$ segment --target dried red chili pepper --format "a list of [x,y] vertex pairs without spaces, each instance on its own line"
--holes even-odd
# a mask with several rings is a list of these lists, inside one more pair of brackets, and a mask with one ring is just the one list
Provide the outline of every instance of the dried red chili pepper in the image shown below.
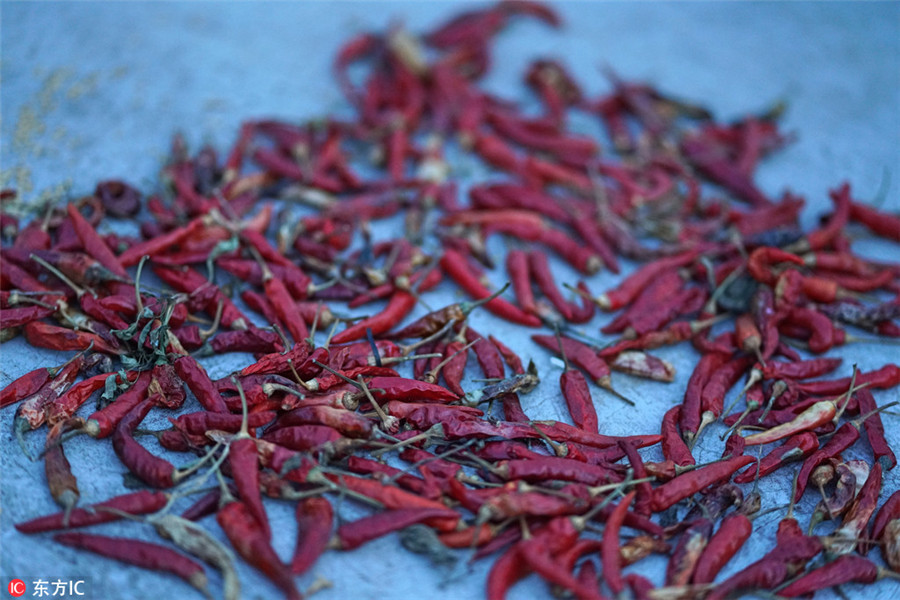
[[723,519],[717,531],[710,537],[697,561],[691,577],[691,582],[697,584],[712,583],[719,572],[742,547],[751,536],[753,529],[753,523],[747,513],[755,512],[754,507],[757,511],[759,506],[752,507],[748,512],[742,504],[741,509]]
[[225,413],[229,412],[228,408],[219,392],[210,379],[206,371],[195,358],[189,355],[185,355],[176,359],[173,364],[175,371],[180,379],[185,383],[200,403],[208,411]]
[[818,448],[818,440],[815,434],[808,432],[803,432],[792,436],[783,444],[775,448],[759,461],[758,465],[752,466],[737,475],[733,480],[737,483],[745,484],[766,475],[783,466],[789,461],[803,459]]
[[309,570],[326,548],[331,535],[333,516],[333,510],[329,501],[320,497],[310,497],[298,503],[296,509],[296,519],[298,524],[297,543],[291,562],[291,572],[295,575],[300,575]]
[[122,518],[122,514],[142,515],[156,512],[160,510],[167,504],[169,496],[163,492],[144,490],[119,496],[90,506],[86,508],[77,508],[70,511],[56,513],[15,524],[15,528],[21,533],[30,534],[69,528],[84,527],[118,520]]
[[872,562],[862,557],[854,555],[843,555],[819,568],[810,571],[792,582],[787,586],[779,590],[778,594],[787,597],[796,597],[812,594],[819,590],[848,583],[871,583],[885,576],[896,578],[896,574],[891,573],[879,568]]
[[273,582],[285,595],[290,600],[299,600],[303,597],[297,589],[289,566],[284,564],[273,549],[267,537],[250,509],[244,503],[232,500],[219,509],[216,515],[216,520],[239,555]]
[[882,539],[885,533],[887,526],[893,521],[900,519],[900,491],[895,491],[884,503],[875,515],[872,521],[871,535],[869,537],[870,542],[867,544],[860,544],[860,549],[864,554],[871,547],[872,543]]
[[703,356],[697,364],[688,382],[680,412],[679,423],[682,436],[688,444],[693,444],[701,428],[702,418],[702,394],[704,390],[714,373],[728,361],[728,355],[717,353],[708,353]]
[[206,595],[208,582],[203,566],[187,557],[164,546],[129,538],[117,538],[76,532],[55,534],[53,538],[58,543],[84,550],[123,562],[144,568],[169,572],[179,577]]
[[[453,280],[469,294],[473,296],[478,300],[489,298],[492,294],[476,277],[467,263],[465,257],[452,249],[446,248],[440,260],[441,267]],[[517,307],[498,297],[492,299],[485,304],[485,308],[502,318],[525,326],[536,327],[540,326],[541,322],[539,318],[531,314],[526,313]]]
[[877,405],[871,392],[867,387],[856,391],[856,398],[858,402],[859,412],[863,414],[872,414],[863,423],[868,441],[877,462],[886,470],[892,469],[897,463],[896,457],[885,437],[884,429],[880,415],[877,411]]
[[80,494],[75,476],[72,473],[70,464],[65,455],[61,441],[61,436],[65,431],[65,424],[58,423],[51,427],[48,433],[45,445],[44,464],[48,488],[55,502],[65,510],[66,515],[70,514],[80,498]]
[[628,508],[637,493],[633,491],[625,495],[615,508],[606,523],[603,535],[601,551],[601,557],[604,579],[614,595],[620,595],[625,589],[620,563],[619,553],[620,541],[619,531],[624,521]]
[[736,456],[686,472],[654,489],[652,503],[653,512],[659,512],[690,496],[711,484],[730,478],[734,472],[753,461],[753,456]]
[[857,546],[858,540],[868,529],[868,523],[875,511],[882,484],[882,468],[881,463],[876,462],[870,471],[868,477],[844,517],[842,525],[831,534],[824,542],[826,552],[832,556],[847,554],[854,551]]
[[688,445],[684,441],[682,435],[679,431],[678,424],[680,420],[680,414],[682,410],[682,406],[674,406],[665,413],[661,425],[662,449],[664,458],[672,461],[679,466],[687,466],[695,464],[695,460]]

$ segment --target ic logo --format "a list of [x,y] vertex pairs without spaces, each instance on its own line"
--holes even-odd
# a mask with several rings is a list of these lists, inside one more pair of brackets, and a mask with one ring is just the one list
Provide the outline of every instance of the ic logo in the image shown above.
[[25,582],[20,579],[14,579],[9,582],[8,587],[8,593],[14,597],[20,597],[24,595],[26,591],[26,586]]

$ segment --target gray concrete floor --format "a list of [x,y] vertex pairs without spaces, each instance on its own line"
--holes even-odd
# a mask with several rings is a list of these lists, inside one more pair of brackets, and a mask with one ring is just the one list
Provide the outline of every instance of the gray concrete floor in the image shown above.
[[[89,194],[98,179],[120,177],[151,193],[173,132],[182,131],[192,148],[206,141],[225,151],[243,118],[270,116],[294,120],[347,110],[329,71],[338,44],[355,34],[401,21],[414,32],[423,30],[465,6],[439,2],[119,3],[92,2],[4,2],[0,7],[2,42],[2,186],[15,185],[27,196]],[[786,188],[807,198],[804,222],[808,227],[830,207],[826,191],[847,179],[859,199],[874,199],[889,174],[884,209],[900,211],[900,4],[891,2],[689,3],[578,2],[556,5],[567,23],[562,33],[520,20],[498,37],[488,87],[509,98],[524,98],[521,76],[530,59],[544,54],[562,58],[592,94],[607,89],[598,68],[608,64],[625,77],[646,80],[675,95],[705,103],[725,120],[765,108],[778,99],[788,101],[785,129],[796,134],[797,141],[762,165],[759,181],[764,191],[777,197]],[[13,408],[0,412],[0,543],[0,572],[5,578],[89,577],[95,598],[155,598],[160,594],[189,592],[181,582],[60,548],[42,536],[22,537],[11,524],[56,510],[44,486],[42,467],[23,458],[11,434]],[[334,582],[316,598],[399,599],[426,596],[435,600],[480,597],[490,560],[446,574],[400,548],[393,535],[347,554],[329,553],[298,584],[305,589],[319,575]],[[595,387],[603,433],[653,433],[665,410],[681,399],[695,354],[681,347],[657,352],[679,369],[676,382],[664,386],[617,375],[615,385],[641,407],[628,409]],[[558,368],[521,333],[481,312],[472,316],[474,328],[493,332],[537,363],[545,383],[522,401],[533,417],[566,419],[557,391]],[[78,438],[66,446],[86,504],[123,492],[120,467],[107,444]],[[2,346],[2,385],[34,367],[62,362],[58,357],[15,340]],[[899,360],[897,346],[857,344],[841,349],[847,375],[853,362],[866,370]],[[726,570],[733,573],[767,550],[780,513],[771,513],[755,523],[759,532]],[[289,557],[295,537],[291,507],[269,502],[277,552]],[[245,598],[272,598],[278,594],[256,571],[240,565]],[[888,600],[900,596],[899,585],[885,580],[872,588],[845,587],[848,596]],[[785,476],[762,481],[766,508],[786,503],[790,483]],[[862,254],[896,261],[897,246],[862,238],[856,246]],[[512,590],[511,598],[551,597],[546,587],[533,576]],[[204,363],[215,378],[242,366],[240,358],[214,357]],[[97,532],[153,538],[148,528],[129,523],[100,527]],[[716,436],[708,435],[699,449],[698,460],[716,458],[722,450]],[[661,583],[664,561],[649,559],[638,570]],[[619,278],[603,272],[588,282],[595,291],[609,287]],[[893,444],[900,449],[900,429],[895,416],[884,417]],[[428,298],[434,307],[455,297],[448,284]],[[897,469],[885,477],[883,499],[900,485]],[[808,493],[797,509],[803,523],[816,502]],[[896,390],[875,393],[880,404],[899,399]],[[349,504],[339,509],[346,519],[362,514]],[[576,278],[565,265],[557,266],[559,280]],[[460,176],[477,172],[472,161],[461,165]],[[588,326],[590,334],[610,317],[603,315]],[[869,450],[861,442],[853,451],[865,458]],[[28,438],[34,449],[43,441],[38,433]],[[213,576],[213,592],[219,595],[221,583]]]

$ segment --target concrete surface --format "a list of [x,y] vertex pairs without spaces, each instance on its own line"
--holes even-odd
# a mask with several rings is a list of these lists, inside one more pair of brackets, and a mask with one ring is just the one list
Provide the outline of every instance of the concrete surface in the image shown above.
[[[91,190],[98,179],[122,177],[148,193],[156,189],[158,170],[174,132],[182,131],[192,148],[207,140],[223,151],[233,141],[242,118],[269,116],[295,120],[347,109],[328,70],[338,44],[356,33],[400,22],[419,32],[469,5],[436,2],[118,3],[92,2],[4,2],[0,7],[2,42],[2,177],[34,199],[45,193],[76,197]],[[761,166],[759,185],[772,196],[787,188],[808,200],[803,222],[808,226],[830,208],[826,191],[847,179],[860,199],[885,195],[884,208],[900,211],[900,4],[891,2],[687,3],[578,2],[557,4],[567,26],[561,33],[521,20],[498,37],[488,87],[510,98],[525,98],[520,79],[529,60],[545,54],[562,58],[592,94],[608,88],[598,69],[607,64],[626,78],[646,80],[675,95],[703,102],[724,120],[765,108],[778,99],[789,102],[784,129],[796,133],[797,141]],[[24,537],[13,530],[12,523],[56,510],[45,488],[41,465],[23,458],[10,432],[14,409],[0,411],[0,544],[0,573],[4,578],[90,577],[95,598],[153,599],[161,593],[200,597],[179,581],[57,547],[44,536]],[[448,573],[401,549],[393,535],[348,554],[328,553],[297,583],[305,589],[320,575],[334,584],[315,596],[323,600],[344,598],[394,600],[417,597],[444,600],[481,597],[490,560]],[[675,383],[664,385],[617,375],[613,381],[622,393],[641,402],[639,408],[629,408],[594,387],[603,433],[652,433],[667,409],[680,400],[696,355],[686,347],[657,351],[679,369]],[[527,413],[533,417],[567,419],[556,386],[559,369],[520,332],[480,311],[471,317],[475,329],[494,332],[537,363],[545,383],[522,401]],[[85,505],[123,492],[122,471],[108,444],[77,438],[66,446]],[[33,367],[61,363],[61,357],[13,341],[2,346],[2,385]],[[853,363],[870,370],[900,357],[896,346],[859,344],[841,349],[847,375]],[[768,550],[780,512],[760,517],[753,540],[725,570],[730,574]],[[294,528],[291,506],[269,502],[277,552],[286,558],[292,552]],[[278,592],[255,571],[240,564],[245,599],[278,597]],[[787,475],[764,480],[764,509],[786,503],[790,482]],[[884,581],[871,588],[845,586],[848,596],[884,600],[900,596],[898,583]],[[510,598],[550,598],[547,586],[532,576],[511,590]],[[896,261],[898,247],[864,238],[855,247],[870,256]],[[154,539],[149,528],[129,523],[99,527],[96,532]],[[239,357],[215,357],[205,362],[214,378],[243,365]],[[718,436],[707,435],[697,456],[701,462],[720,455]],[[664,561],[649,558],[637,570],[661,584]],[[608,287],[618,278],[603,272],[588,282],[595,291]],[[428,299],[434,307],[455,297],[447,284]],[[898,469],[886,475],[882,499],[899,487]],[[802,524],[817,500],[808,493],[797,508]],[[900,448],[896,416],[884,417],[894,447]],[[899,399],[896,390],[875,393],[879,404]],[[347,502],[338,511],[346,519],[363,514]],[[584,328],[591,334],[610,317],[603,315]],[[576,274],[559,264],[557,278],[572,280]],[[852,454],[868,458],[869,449],[860,442]],[[32,434],[28,443],[36,449],[44,436]],[[158,414],[147,426],[164,426],[164,418]],[[220,581],[212,574],[214,595],[220,595]],[[657,448],[644,456],[658,458]]]

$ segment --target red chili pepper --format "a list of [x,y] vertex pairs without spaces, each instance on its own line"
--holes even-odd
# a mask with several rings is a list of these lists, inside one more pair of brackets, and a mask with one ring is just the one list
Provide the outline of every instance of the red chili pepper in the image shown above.
[[653,512],[660,512],[670,507],[681,500],[688,498],[698,491],[714,483],[730,478],[733,473],[754,460],[752,456],[737,456],[686,472],[654,489],[652,504]]
[[764,476],[785,465],[789,461],[804,459],[818,448],[818,440],[815,434],[808,432],[802,432],[791,437],[783,444],[775,448],[759,461],[758,465],[753,465],[734,478],[735,483],[745,484]]
[[886,438],[880,414],[874,411],[878,408],[873,395],[868,387],[855,392],[859,407],[859,412],[863,414],[872,414],[863,423],[868,441],[877,462],[886,470],[892,469],[897,463],[897,459]]
[[325,405],[313,405],[305,406],[301,406],[281,415],[267,432],[274,432],[277,428],[308,424],[319,424],[328,426],[348,437],[359,438],[369,438],[374,430],[374,423],[361,415],[342,408],[336,408]]
[[521,309],[527,313],[537,313],[537,307],[531,285],[530,271],[528,261],[528,255],[525,251],[518,249],[512,249],[508,251],[506,259],[506,267],[518,305]]
[[204,569],[199,563],[167,547],[130,538],[116,538],[77,532],[56,534],[53,538],[56,542],[147,569],[166,571],[178,576],[203,593],[208,594],[207,588],[208,582]]
[[624,280],[621,284],[614,289],[600,295],[595,300],[599,307],[608,311],[617,310],[632,302],[646,286],[668,271],[683,267],[693,262],[698,256],[697,251],[689,251],[682,254],[657,260],[644,266]]
[[790,585],[779,590],[778,594],[785,597],[794,597],[810,595],[819,590],[848,583],[872,583],[882,576],[882,570],[869,560],[859,556],[851,555],[844,555],[816,569],[811,570],[799,578],[792,581]]
[[694,370],[688,382],[680,413],[679,424],[682,436],[688,444],[693,444],[695,439],[702,427],[702,394],[715,372],[728,362],[728,355],[717,353],[708,353],[701,357]]
[[567,369],[560,376],[560,388],[574,424],[584,430],[595,433],[599,433],[599,428],[596,410],[586,380],[580,371]]
[[103,502],[95,504],[87,508],[77,508],[70,511],[56,513],[15,524],[15,528],[21,533],[30,534],[69,528],[84,527],[118,520],[122,518],[121,513],[136,515],[153,513],[162,509],[168,503],[168,494],[156,491],[143,490],[115,497]]
[[622,481],[622,476],[610,468],[602,466],[586,464],[580,461],[566,458],[554,457],[543,457],[539,458],[518,459],[501,462],[496,468],[496,473],[503,478],[510,480],[522,480],[530,482],[541,482],[549,480],[571,481],[596,486],[608,483]]
[[[893,521],[900,519],[900,490],[893,493],[884,503],[875,515],[872,521],[871,533],[868,540],[877,541],[882,539],[889,524]],[[867,544],[860,544],[861,552],[866,553],[873,543],[871,541]]]
[[[440,264],[444,271],[461,287],[470,295],[478,300],[489,298],[492,294],[477,278],[466,261],[465,257],[453,249],[447,248],[440,260]],[[500,298],[493,298],[485,304],[485,308],[502,318],[525,326],[536,327],[541,325],[540,318],[524,312],[516,306]]]
[[530,251],[527,256],[532,278],[543,295],[548,298],[553,305],[558,310],[565,320],[571,321],[574,313],[573,306],[564,298],[554,282],[554,278],[546,254],[539,251]]
[[[642,481],[636,484],[635,491],[635,503],[634,512],[645,517],[649,517],[652,511],[650,507],[652,496],[652,488],[649,481]],[[636,446],[627,442],[620,442],[618,445],[624,452],[627,457],[632,469],[634,479],[638,480],[647,478],[648,474],[642,458],[638,452]]]
[[265,440],[295,451],[310,451],[321,447],[326,444],[336,442],[343,439],[342,435],[333,428],[323,425],[297,425],[293,426],[280,428],[264,435]]
[[862,203],[850,200],[849,205],[849,218],[856,222],[863,224],[869,229],[878,235],[900,242],[900,218],[892,214],[877,210]]
[[169,462],[152,454],[131,437],[134,430],[144,418],[152,407],[151,403],[145,400],[134,408],[118,423],[112,436],[113,448],[120,460],[132,473],[150,486],[163,489],[173,487],[181,477],[181,473]]
[[601,551],[601,557],[604,579],[614,595],[618,596],[624,591],[625,587],[620,564],[619,552],[620,540],[619,532],[628,511],[628,508],[637,493],[633,491],[625,495],[615,508],[606,523],[603,535]]
[[[382,312],[367,319],[361,320],[332,338],[333,343],[340,344],[356,340],[365,337],[367,329],[372,331],[374,335],[384,334],[398,323],[415,308],[418,301],[417,296],[410,292],[398,289],[393,294],[387,306]],[[424,279],[419,289],[421,291],[425,291],[436,285],[441,280],[440,272],[434,270]]]
[[285,595],[288,600],[301,600],[302,596],[297,589],[289,566],[284,564],[272,547],[265,533],[261,528],[251,510],[243,502],[233,501],[220,508],[216,516],[216,520],[239,555],[273,582]]
[[354,549],[368,542],[400,529],[425,521],[446,521],[454,525],[461,519],[456,512],[448,508],[402,508],[382,512],[342,525],[337,530],[337,547],[344,550]]
[[122,349],[114,338],[102,336],[96,333],[85,331],[79,331],[39,321],[32,321],[24,324],[23,331],[25,338],[32,346],[64,351],[81,350],[92,345],[95,351],[102,352],[116,356],[122,353]]
[[66,205],[67,214],[86,253],[95,259],[115,275],[126,280],[130,279],[128,274],[121,263],[98,234],[94,228],[81,214],[77,207],[71,203]]
[[502,356],[508,367],[512,370],[514,374],[520,375],[526,373],[520,357],[516,353],[501,342],[492,335],[489,335],[488,338]]
[[296,519],[298,524],[297,543],[291,562],[291,572],[295,575],[303,574],[310,569],[326,548],[331,535],[331,530],[333,518],[333,510],[331,504],[326,499],[319,497],[310,497],[298,503],[296,509]]
[[729,389],[738,381],[743,374],[754,362],[756,358],[749,356],[745,356],[732,359],[715,370],[701,392],[700,401],[702,412],[701,423],[696,435],[698,436],[706,424],[719,418],[723,411],[724,397]]
[[45,407],[45,416],[48,423],[52,425],[66,421],[98,390],[103,389],[110,375],[106,373],[101,373],[77,383],[51,403]]
[[107,437],[113,433],[123,418],[140,404],[146,400],[146,393],[150,384],[150,372],[141,372],[129,389],[121,394],[112,402],[103,408],[91,414],[85,422],[84,429],[87,434],[98,439]]
[[[877,370],[865,372],[860,371],[856,375],[855,386],[865,385],[871,389],[886,389],[900,385],[900,365],[889,363]],[[816,396],[840,395],[846,393],[851,384],[851,377],[841,378],[842,379],[797,383],[797,389],[806,394]]]
[[848,554],[856,549],[859,538],[867,532],[869,522],[875,511],[883,480],[881,463],[876,462],[870,471],[866,480],[860,489],[855,499],[844,517],[843,523],[824,542],[826,552],[831,555]]
[[747,516],[739,511],[728,516],[724,519],[716,532],[711,536],[697,561],[691,580],[695,584],[712,583],[716,576],[735,554],[741,549],[752,533],[753,527],[752,522]]
[[675,406],[666,412],[661,423],[662,449],[664,458],[672,461],[679,466],[687,466],[695,464],[695,460],[691,453],[690,449],[685,442],[678,428],[682,406]]
[[66,427],[62,422],[50,427],[45,444],[44,467],[48,488],[55,502],[65,510],[67,516],[78,502],[80,495],[76,478],[72,473],[70,464],[65,455],[60,436],[65,432]]

